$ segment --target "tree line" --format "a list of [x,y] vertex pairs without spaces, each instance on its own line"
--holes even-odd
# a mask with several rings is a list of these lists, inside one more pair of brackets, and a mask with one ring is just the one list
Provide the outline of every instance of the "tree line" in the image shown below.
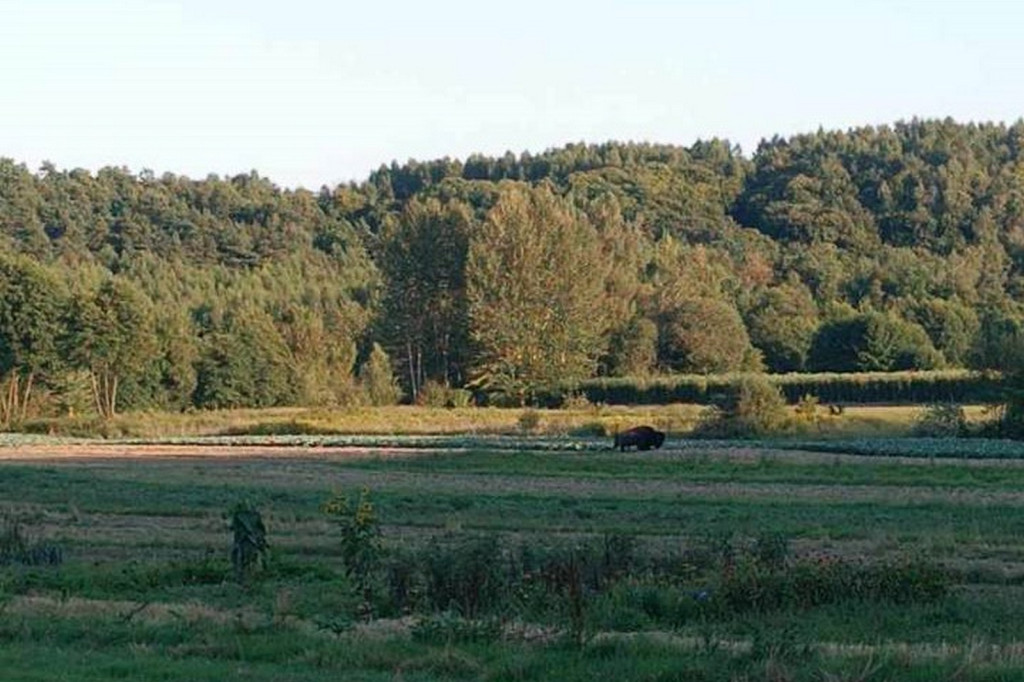
[[199,180],[109,167],[93,173],[45,164],[35,172],[9,159],[0,160],[0,412],[5,422],[36,408],[111,414],[120,407],[173,409],[394,401],[468,388],[522,403],[547,386],[591,378],[744,371],[878,371],[999,366],[1024,326],[1024,124],[959,124],[947,118],[765,139],[749,157],[725,140],[700,141],[688,147],[639,143],[573,144],[541,153],[389,164],[361,181],[315,191],[281,189],[256,173]]

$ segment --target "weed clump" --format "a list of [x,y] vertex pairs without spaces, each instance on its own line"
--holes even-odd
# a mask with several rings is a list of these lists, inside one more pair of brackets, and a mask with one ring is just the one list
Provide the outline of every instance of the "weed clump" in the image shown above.
[[803,423],[814,425],[818,423],[819,419],[819,399],[815,396],[811,394],[805,394],[799,401],[794,409],[797,420]]
[[940,567],[920,560],[904,559],[878,563],[854,562],[830,556],[793,557],[788,537],[769,530],[742,541],[732,533],[708,536],[686,551],[643,549],[634,536],[616,535],[550,544],[507,541],[495,534],[451,532],[432,537],[420,548],[389,548],[383,541],[366,489],[355,507],[338,495],[323,508],[340,522],[346,574],[360,603],[341,616],[343,626],[352,617],[415,615],[413,639],[430,643],[488,642],[500,638],[504,624],[523,621],[552,626],[574,646],[584,646],[595,629],[628,623],[636,627],[708,623],[753,613],[806,610],[829,604],[872,602],[899,604],[933,602],[948,594],[952,576]]
[[427,380],[419,390],[414,401],[417,405],[429,407],[460,408],[468,407],[472,402],[472,393],[466,389],[454,388],[433,380]]
[[267,532],[260,512],[248,502],[239,502],[230,510],[230,525],[233,535],[233,541],[231,553],[231,561],[236,581],[242,583],[256,571],[265,566],[269,546],[266,537]]
[[914,428],[914,435],[922,437],[951,438],[965,435],[967,431],[966,414],[960,405],[952,403],[937,403],[929,407],[919,418]]
[[717,596],[718,607],[729,613],[766,612],[787,609],[803,610],[827,604],[855,601],[900,604],[934,602],[947,594],[951,583],[948,573],[936,565],[917,560],[906,559],[876,564],[866,564],[829,557],[801,559],[782,568],[775,568],[755,559],[742,561],[722,579]]
[[518,419],[518,424],[520,431],[527,433],[531,433],[535,432],[539,429],[541,421],[541,416],[539,412],[531,407],[523,410]]
[[500,605],[508,582],[503,567],[506,562],[497,539],[494,535],[465,538],[452,542],[445,547],[435,538],[427,548],[423,562],[428,600],[434,609],[440,611],[453,611],[467,618],[475,618],[485,611],[493,610]]
[[18,520],[7,518],[3,522],[0,531],[0,565],[6,565],[17,564],[29,566],[51,566],[60,565],[63,561],[63,551],[61,547],[53,544],[33,539],[26,534]]

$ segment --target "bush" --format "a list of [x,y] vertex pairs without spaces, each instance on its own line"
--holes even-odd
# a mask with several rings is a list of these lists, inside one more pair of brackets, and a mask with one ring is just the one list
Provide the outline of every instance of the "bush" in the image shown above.
[[500,605],[506,592],[506,580],[507,572],[503,570],[506,563],[496,536],[481,536],[461,540],[447,548],[435,539],[428,548],[424,560],[427,598],[436,611],[454,611],[466,618],[473,618]]
[[381,551],[380,530],[368,488],[363,488],[354,508],[344,495],[336,495],[322,505],[323,512],[334,518],[341,532],[341,549],[347,575],[355,580],[360,587],[365,587],[372,573],[377,567]]
[[390,359],[387,354],[379,344],[374,343],[372,350],[365,364],[361,367],[359,375],[362,386],[370,403],[376,406],[397,404],[403,394],[393,373]]
[[230,510],[230,525],[233,535],[233,541],[231,553],[231,560],[236,580],[241,583],[257,569],[263,568],[269,547],[266,538],[266,529],[259,511],[247,502],[239,502]]
[[458,408],[470,406],[473,396],[469,390],[454,388],[433,380],[429,380],[423,384],[415,399],[417,405],[432,407]]
[[752,376],[743,380],[733,394],[724,396],[720,407],[709,408],[702,416],[695,430],[695,435],[707,437],[743,437],[764,435],[787,428],[789,424],[785,400],[780,389],[762,376]]
[[800,400],[795,408],[795,413],[798,419],[803,422],[814,424],[818,422],[819,415],[818,414],[819,402],[816,396],[809,394],[805,394]]
[[751,551],[754,558],[762,565],[772,569],[781,569],[785,567],[790,557],[790,551],[789,540],[783,534],[776,532],[763,532],[754,539]]
[[914,435],[922,437],[932,437],[939,438],[963,436],[966,432],[967,428],[965,412],[961,406],[953,403],[939,403],[931,406],[920,416],[914,428]]
[[520,430],[524,432],[534,432],[539,428],[541,420],[540,412],[531,408],[523,410],[518,419],[518,425]]
[[579,391],[572,391],[567,393],[561,405],[561,409],[572,410],[583,410],[593,408],[594,406],[587,397],[585,392]]
[[387,603],[380,605],[379,611],[383,615],[389,612],[393,615],[412,613],[423,606],[427,588],[421,568],[421,558],[416,552],[396,549],[390,552],[384,563],[384,576],[383,585],[386,596]]
[[786,425],[787,420],[785,399],[780,389],[763,377],[751,377],[740,384],[734,416],[746,429],[755,434],[769,433],[778,430]]

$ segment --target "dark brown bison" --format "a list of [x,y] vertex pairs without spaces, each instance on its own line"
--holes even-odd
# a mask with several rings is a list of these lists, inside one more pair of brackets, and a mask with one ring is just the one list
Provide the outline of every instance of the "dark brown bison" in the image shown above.
[[660,448],[664,441],[666,436],[665,432],[660,432],[649,426],[644,425],[632,428],[614,435],[614,447],[624,451],[630,447],[635,447],[639,450],[645,451],[654,448]]

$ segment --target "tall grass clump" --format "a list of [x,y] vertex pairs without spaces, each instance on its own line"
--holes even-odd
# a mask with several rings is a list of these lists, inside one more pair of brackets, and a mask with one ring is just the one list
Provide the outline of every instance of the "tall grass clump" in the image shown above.
[[530,408],[523,410],[518,419],[518,426],[521,431],[527,433],[535,432],[539,429],[541,422],[541,415],[537,410]]
[[458,539],[432,540],[425,553],[422,564],[425,573],[427,597],[432,608],[437,611],[452,611],[471,619],[500,608],[509,586],[509,575],[506,558],[495,536],[472,536]]
[[61,565],[64,557],[62,548],[54,544],[35,539],[28,535],[18,520],[7,517],[0,524],[0,565],[7,565],[16,564],[30,566]]
[[237,582],[243,583],[252,575],[265,566],[269,548],[266,528],[260,512],[251,503],[242,501],[236,504],[229,512],[230,526],[233,536],[231,559],[234,575]]
[[927,603],[937,601],[948,593],[951,583],[948,572],[933,564],[913,559],[902,559],[874,564],[861,563],[835,558],[807,558],[777,566],[754,558],[738,562],[735,568],[722,576],[715,598],[717,607],[728,613],[767,612],[785,609],[804,610],[827,604],[850,602],[874,602],[892,604]]
[[419,390],[415,398],[415,404],[420,406],[440,408],[462,408],[470,406],[472,402],[472,393],[466,389],[454,388],[434,380],[427,380]]

